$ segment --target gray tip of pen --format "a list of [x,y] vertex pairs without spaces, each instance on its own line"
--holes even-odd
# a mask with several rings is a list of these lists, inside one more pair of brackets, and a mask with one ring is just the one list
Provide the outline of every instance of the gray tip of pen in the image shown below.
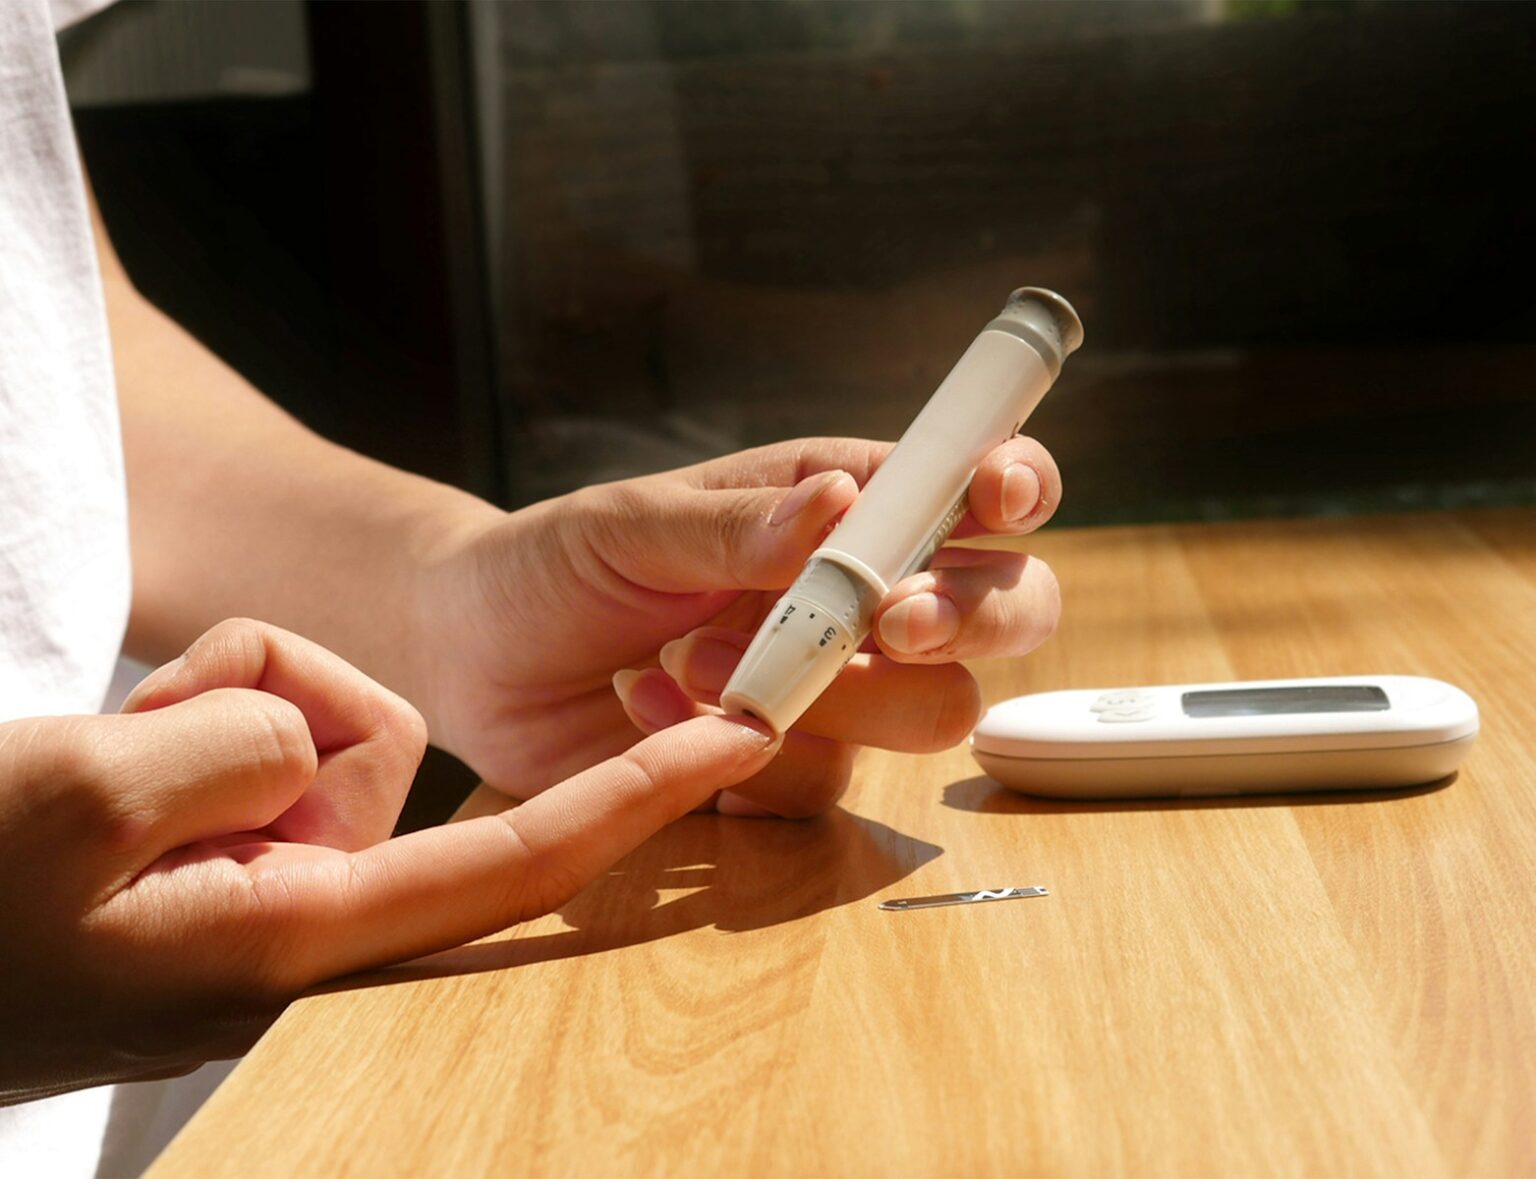
[[1059,294],[1044,288],[1024,287],[1011,292],[1000,318],[1023,320],[1057,353],[1052,359],[1058,369],[1065,358],[1080,347],[1084,339],[1084,329],[1079,316],[1069,302]]

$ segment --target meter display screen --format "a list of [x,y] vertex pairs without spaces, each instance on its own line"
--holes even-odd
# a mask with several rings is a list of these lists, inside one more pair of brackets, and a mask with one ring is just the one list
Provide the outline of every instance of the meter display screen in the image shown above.
[[1370,685],[1319,685],[1309,686],[1265,688],[1241,688],[1184,692],[1181,699],[1184,715],[1195,718],[1385,711],[1391,707],[1387,695],[1381,688]]

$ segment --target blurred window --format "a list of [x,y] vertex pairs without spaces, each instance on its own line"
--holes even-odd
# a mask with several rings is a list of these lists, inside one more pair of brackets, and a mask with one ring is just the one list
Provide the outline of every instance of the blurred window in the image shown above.
[[827,0],[693,4],[638,2],[476,4],[486,115],[501,366],[513,494],[520,501],[774,439],[813,432],[895,437],[1012,286],[1050,285],[1072,298],[1088,324],[1088,342],[1030,426],[1062,460],[1069,486],[1063,519],[1085,522],[1529,499],[1536,487],[1531,202],[1516,178],[1530,150],[1536,5],[1202,0],[1054,3]]

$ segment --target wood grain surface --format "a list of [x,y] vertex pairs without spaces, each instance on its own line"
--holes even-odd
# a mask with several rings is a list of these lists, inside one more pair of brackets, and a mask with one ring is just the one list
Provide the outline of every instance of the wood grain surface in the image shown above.
[[[1059,635],[1028,660],[977,664],[987,700],[1048,688],[1377,672],[1435,675],[1462,685],[1482,706],[1483,733],[1457,779],[1401,793],[1074,804],[1016,796],[980,775],[964,748],[925,758],[866,752],[843,808],[805,824],[690,817],[652,840],[558,914],[431,960],[355,979],[295,1003],[150,1171],[151,1176],[1128,1175],[1492,1176],[1536,1173],[1536,929],[1531,898],[1536,836],[1536,511],[1061,531],[1030,542],[1060,574],[1067,608]],[[1031,883],[1050,886],[1049,898],[906,913],[879,912],[881,898]]]

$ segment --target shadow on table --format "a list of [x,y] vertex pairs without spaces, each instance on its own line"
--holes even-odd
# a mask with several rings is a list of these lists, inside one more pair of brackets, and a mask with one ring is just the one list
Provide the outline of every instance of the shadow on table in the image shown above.
[[831,908],[859,902],[892,885],[941,854],[944,849],[840,809],[805,822],[776,822],[705,815],[689,816],[648,841],[558,911],[569,930],[460,947],[385,969],[354,976],[317,989],[327,992],[507,969],[532,963],[607,952],[710,926],[725,932],[753,930],[797,921]]
[[1392,802],[1441,791],[1456,781],[1456,772],[1434,782],[1410,788],[1383,790],[1315,791],[1263,794],[1104,799],[1069,799],[1027,795],[1011,790],[983,774],[951,783],[943,791],[943,805],[952,809],[983,814],[1056,814],[1232,808],[1318,806]]

